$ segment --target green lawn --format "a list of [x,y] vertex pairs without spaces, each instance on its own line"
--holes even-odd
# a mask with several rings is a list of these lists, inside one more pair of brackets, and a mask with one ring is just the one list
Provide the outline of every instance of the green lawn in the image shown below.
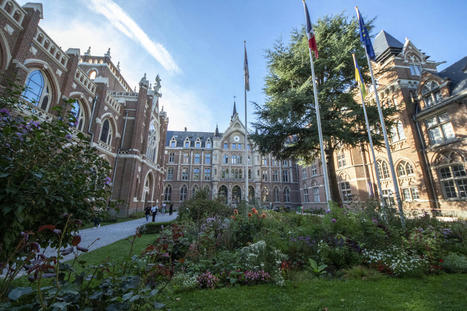
[[375,281],[310,280],[297,283],[291,283],[284,287],[269,285],[248,286],[210,290],[199,290],[173,295],[165,301],[167,308],[173,311],[180,310],[227,310],[279,310],[333,310],[428,310],[432,311],[445,310],[467,310],[467,274],[444,274],[436,276],[429,276],[422,278],[406,279],[386,278]]
[[[143,234],[140,238],[136,237],[134,245],[132,255],[129,255],[130,247],[130,242],[134,237],[130,237],[126,239],[120,240],[104,247],[100,248],[88,253],[84,253],[79,256],[79,260],[83,260],[92,265],[107,262],[111,260],[115,262],[116,261],[122,260],[127,257],[136,254],[140,254],[144,249],[147,246],[151,243],[154,242],[157,236],[156,234]],[[67,262],[72,263],[72,260]]]

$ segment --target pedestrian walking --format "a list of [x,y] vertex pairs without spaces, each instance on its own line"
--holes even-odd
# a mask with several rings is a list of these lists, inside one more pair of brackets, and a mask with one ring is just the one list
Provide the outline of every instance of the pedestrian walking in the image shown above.
[[148,205],[147,205],[144,210],[146,219],[146,221],[149,221],[149,217],[151,212],[151,207]]
[[156,214],[157,216],[158,207],[158,203],[157,201],[156,205],[152,206],[151,210],[152,216],[152,222],[155,222]]
[[164,215],[167,211],[166,210],[166,203],[164,203],[163,202],[161,211]]
[[101,227],[100,226],[100,219],[98,214],[95,214],[94,218],[93,219],[94,224],[95,228]]
[[173,213],[173,203],[171,203],[169,209],[169,215],[172,215]]

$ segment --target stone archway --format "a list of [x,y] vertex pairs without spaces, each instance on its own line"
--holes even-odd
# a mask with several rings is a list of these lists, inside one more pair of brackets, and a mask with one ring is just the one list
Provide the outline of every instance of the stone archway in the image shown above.
[[242,198],[241,193],[241,188],[237,185],[233,187],[232,192],[232,203],[237,204],[239,204],[240,203]]
[[226,204],[228,203],[228,190],[226,186],[224,185],[223,185],[219,187],[218,196],[219,200],[220,198],[222,202]]

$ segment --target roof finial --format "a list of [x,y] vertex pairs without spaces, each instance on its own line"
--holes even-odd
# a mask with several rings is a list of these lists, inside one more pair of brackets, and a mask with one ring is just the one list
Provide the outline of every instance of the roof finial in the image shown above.
[[110,58],[111,58],[110,51],[112,49],[108,48],[108,50],[104,56]]
[[91,55],[91,47],[90,45],[84,55],[89,56]]
[[120,61],[118,61],[117,66],[117,70],[120,71]]
[[217,125],[216,123],[215,136],[215,137],[219,137],[218,123]]
[[236,100],[236,96],[234,96],[234,100],[233,111],[232,118],[236,115],[237,115],[236,105],[235,98]]

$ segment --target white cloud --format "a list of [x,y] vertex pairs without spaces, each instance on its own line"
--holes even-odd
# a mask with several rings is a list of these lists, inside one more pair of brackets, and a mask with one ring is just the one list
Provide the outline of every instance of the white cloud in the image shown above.
[[91,10],[96,12],[106,17],[109,22],[116,28],[128,37],[137,42],[155,59],[168,71],[178,73],[181,71],[180,69],[164,46],[151,40],[147,34],[142,30],[134,20],[123,11],[121,7],[111,0],[83,0],[82,2]]

